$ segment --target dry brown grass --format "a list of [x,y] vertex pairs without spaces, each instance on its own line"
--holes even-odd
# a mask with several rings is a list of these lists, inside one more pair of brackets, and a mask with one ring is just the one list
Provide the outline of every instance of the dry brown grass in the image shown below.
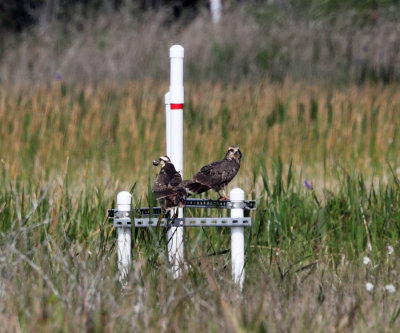
[[[400,162],[398,157],[399,141],[398,137],[400,97],[396,86],[354,86],[341,90],[295,83],[288,81],[283,84],[251,84],[229,85],[193,84],[186,87],[187,95],[185,109],[185,176],[189,177],[202,165],[222,157],[228,145],[237,144],[244,153],[243,164],[236,183],[246,189],[247,193],[260,194],[260,161],[271,173],[279,155],[286,169],[292,160],[295,173],[321,187],[333,186],[338,173],[356,170],[368,176],[378,176],[385,181],[390,174],[387,161],[396,169]],[[110,185],[113,191],[117,187],[129,188],[137,181],[140,194],[147,192],[147,180],[153,177],[151,161],[165,152],[164,109],[163,96],[168,84],[144,81],[122,84],[110,83],[82,86],[67,86],[61,83],[36,87],[3,87],[0,99],[0,148],[3,167],[15,178],[43,180],[70,173],[73,184],[83,184],[87,181]]]
[[[365,290],[366,268],[355,262],[342,258],[342,264],[335,271],[327,258],[322,257],[308,267],[302,268],[302,263],[290,267],[277,257],[268,265],[264,261],[269,259],[259,256],[248,268],[243,296],[232,283],[228,272],[217,266],[200,267],[194,266],[192,271],[176,281],[169,279],[164,266],[159,264],[157,271],[152,273],[146,258],[135,255],[135,264],[128,283],[129,288],[121,293],[113,269],[113,257],[100,260],[97,254],[74,246],[68,251],[58,249],[56,244],[50,244],[51,250],[44,249],[35,251],[35,261],[44,271],[49,272],[51,279],[62,293],[56,297],[45,283],[34,282],[34,278],[41,282],[44,272],[35,272],[22,283],[0,282],[2,297],[0,304],[2,311],[0,321],[8,332],[27,331],[90,331],[111,332],[116,331],[177,332],[200,331],[239,332],[350,332],[395,331],[399,328],[398,319],[399,304],[397,294],[388,294],[380,284],[376,284],[374,292],[370,293]],[[11,270],[6,274],[2,281],[18,280],[32,269],[23,262],[13,266],[12,262],[19,262],[19,254],[14,254],[9,258]],[[392,257],[391,269],[398,269],[399,261]],[[284,276],[279,276],[278,267],[286,271]],[[382,274],[388,266],[380,268]],[[46,260],[53,264],[51,270]]]

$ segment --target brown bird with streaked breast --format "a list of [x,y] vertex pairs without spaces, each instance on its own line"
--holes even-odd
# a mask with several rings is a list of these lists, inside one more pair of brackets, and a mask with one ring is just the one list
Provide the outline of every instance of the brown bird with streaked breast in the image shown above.
[[161,165],[161,170],[155,179],[152,187],[152,191],[155,197],[158,201],[163,211],[170,214],[168,215],[172,218],[177,216],[177,207],[183,207],[184,201],[187,195],[187,191],[182,184],[182,177],[171,162],[168,156],[162,156],[158,159],[153,161],[153,165],[156,166]]
[[228,200],[225,189],[228,184],[236,175],[239,170],[242,154],[238,146],[230,146],[223,160],[211,163],[202,167],[199,172],[194,175],[192,179],[183,181],[183,185],[187,190],[188,194],[199,194],[212,189],[219,194],[218,200]]

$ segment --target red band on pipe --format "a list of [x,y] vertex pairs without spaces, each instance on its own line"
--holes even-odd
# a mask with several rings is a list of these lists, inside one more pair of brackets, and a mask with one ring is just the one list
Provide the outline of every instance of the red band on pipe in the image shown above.
[[183,104],[170,104],[170,109],[173,110],[179,110],[183,109]]

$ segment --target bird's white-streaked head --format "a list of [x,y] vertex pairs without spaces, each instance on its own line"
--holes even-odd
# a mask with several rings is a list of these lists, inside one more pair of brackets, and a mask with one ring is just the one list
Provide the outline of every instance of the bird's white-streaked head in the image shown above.
[[228,159],[232,160],[233,159],[239,162],[242,156],[242,154],[238,146],[230,146],[228,149],[227,154],[226,152],[225,158]]
[[170,163],[171,163],[171,162],[168,156],[162,156],[156,160],[153,161],[153,165],[156,166],[157,166],[161,164],[161,167],[165,166],[165,164]]

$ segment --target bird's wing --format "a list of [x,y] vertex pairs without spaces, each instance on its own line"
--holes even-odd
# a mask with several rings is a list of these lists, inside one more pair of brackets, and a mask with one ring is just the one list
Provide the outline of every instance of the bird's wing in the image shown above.
[[179,172],[176,172],[173,176],[171,180],[170,181],[169,185],[172,187],[176,187],[180,185],[182,182],[182,177]]
[[175,187],[181,184],[182,180],[182,177],[180,173],[176,171],[176,170],[173,164],[171,163],[169,163],[165,165],[161,172],[165,174],[165,179],[166,183],[173,187]]
[[215,162],[210,164],[203,167],[193,178],[196,182],[212,187],[223,183],[227,183],[232,180],[237,173],[239,169],[239,165],[235,161],[229,160],[223,160]]
[[172,191],[170,187],[169,189],[168,183],[169,185],[169,177],[167,174],[163,173],[159,173],[154,182],[152,187],[152,191],[157,199],[162,198],[168,195]]
[[175,171],[173,175],[163,172],[158,175],[155,180],[152,189],[152,191],[157,199],[164,198],[168,196],[177,194],[181,195],[185,195],[186,191],[182,185],[182,178],[179,173]]
[[224,163],[225,160],[220,160],[222,161],[217,161],[206,165],[202,167],[198,173],[199,174],[203,174],[207,175],[213,172],[214,169],[217,168]]

